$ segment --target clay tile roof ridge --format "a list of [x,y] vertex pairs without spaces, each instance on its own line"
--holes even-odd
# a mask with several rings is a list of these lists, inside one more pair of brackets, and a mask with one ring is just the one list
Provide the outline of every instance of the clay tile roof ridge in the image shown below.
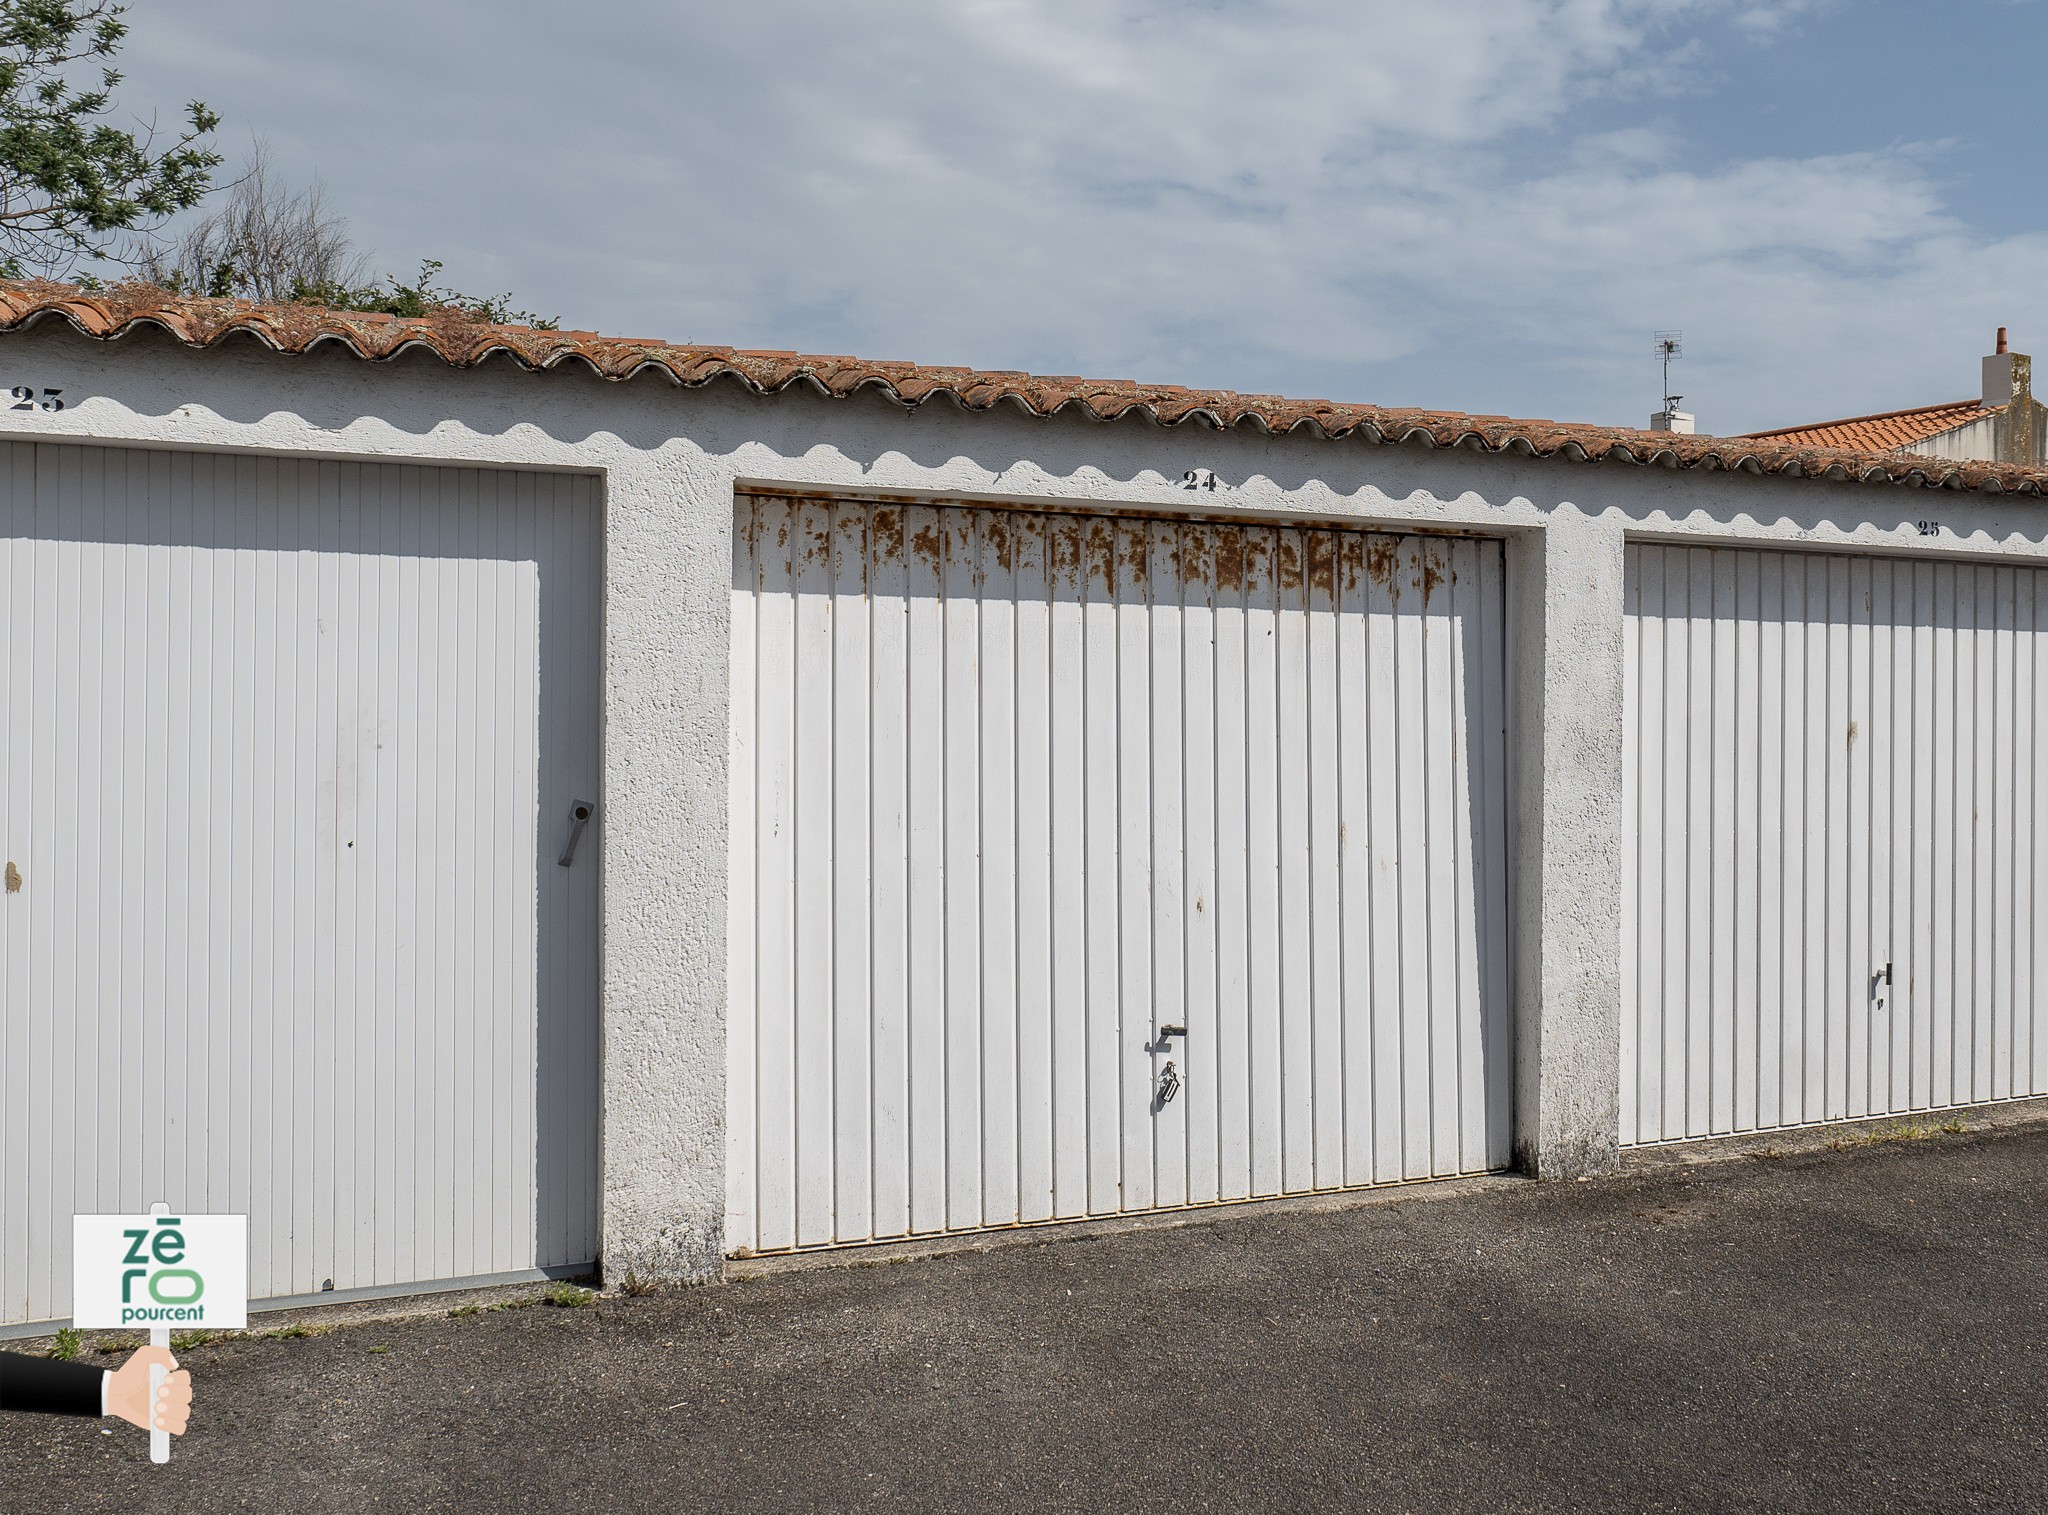
[[974,411],[1013,402],[1047,418],[1071,406],[1107,421],[1138,413],[1162,425],[1247,426],[1276,434],[1302,427],[1331,440],[1354,438],[1376,445],[1414,444],[1593,462],[1611,459],[1640,465],[2039,494],[2048,493],[2048,467],[1949,462],[1878,448],[1821,445],[1808,427],[1729,438],[1275,396],[1001,371],[639,340],[481,323],[456,313],[405,319],[301,305],[207,299],[136,284],[94,290],[40,281],[0,281],[0,331],[21,329],[55,316],[90,338],[114,341],[143,326],[157,327],[189,346],[205,349],[239,333],[290,355],[338,341],[363,360],[381,361],[425,347],[453,367],[472,367],[500,351],[528,368],[547,370],[575,358],[608,380],[623,381],[657,368],[676,384],[695,388],[727,376],[763,395],[802,385],[839,398],[873,387],[910,408],[945,393]]
[[2004,407],[1985,407],[1976,396],[1962,400],[1910,407],[1740,434],[1743,439],[1765,440],[1777,437],[1820,432],[1838,428],[1891,420],[1904,420],[1909,418],[1942,416],[1962,412],[1977,412],[1983,415],[1993,414]]

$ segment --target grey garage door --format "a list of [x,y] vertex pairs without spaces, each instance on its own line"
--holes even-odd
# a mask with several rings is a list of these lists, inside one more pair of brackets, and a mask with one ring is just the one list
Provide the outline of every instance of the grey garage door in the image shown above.
[[595,481],[566,476],[19,444],[0,448],[0,923],[0,1324],[68,1313],[70,1215],[148,1206],[251,1215],[251,1291],[261,1297],[510,1273],[590,1259],[595,1238],[596,849],[556,867],[570,803],[598,797],[598,511]]
[[1641,544],[1629,550],[1626,581],[1630,672],[1626,802],[1633,836],[1621,1085],[1624,1141],[1655,1142],[2008,1099],[2048,1091],[2048,792],[2043,793],[2044,720],[2048,720],[2048,570],[2022,566]]

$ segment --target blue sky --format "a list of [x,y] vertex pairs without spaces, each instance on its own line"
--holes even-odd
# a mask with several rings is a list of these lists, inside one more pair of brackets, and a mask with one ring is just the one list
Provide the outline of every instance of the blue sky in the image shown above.
[[443,259],[450,281],[610,333],[1147,380],[1558,419],[1642,425],[1659,394],[1651,332],[1683,328],[1687,350],[1673,377],[1704,430],[1730,432],[1963,397],[2000,323],[2021,349],[2048,353],[2048,136],[2032,85],[2048,46],[2048,0],[1351,0],[756,0],[724,6],[641,0],[455,5],[383,0],[256,6],[245,0],[134,0],[122,102],[139,112],[201,97],[225,114],[231,150],[260,135],[289,179],[320,179],[378,269],[408,274],[423,255]]

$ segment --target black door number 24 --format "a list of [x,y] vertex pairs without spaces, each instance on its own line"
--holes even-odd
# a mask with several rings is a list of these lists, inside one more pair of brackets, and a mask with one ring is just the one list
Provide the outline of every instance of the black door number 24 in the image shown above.
[[10,391],[14,403],[9,408],[14,410],[37,409],[49,412],[59,411],[64,408],[60,389],[44,388],[40,402],[31,386],[14,386]]

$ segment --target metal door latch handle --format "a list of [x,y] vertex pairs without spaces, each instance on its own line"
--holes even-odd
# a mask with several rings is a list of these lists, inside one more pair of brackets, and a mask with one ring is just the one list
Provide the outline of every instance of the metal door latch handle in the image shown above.
[[1173,1061],[1168,1059],[1161,1073],[1158,1090],[1158,1104],[1161,1109],[1172,1102],[1180,1090],[1181,1080]]
[[572,805],[570,813],[571,827],[563,850],[558,860],[560,866],[569,867],[581,837],[594,812],[594,802],[579,800]]
[[1883,967],[1872,975],[1870,989],[1870,998],[1875,999],[1888,998],[1888,994],[1880,992],[1880,986],[1887,992],[1893,984],[1893,964],[1888,961]]
[[1187,1029],[1185,1025],[1161,1025],[1158,1029],[1158,1035],[1162,1040],[1173,1037],[1185,1038],[1187,1034]]

